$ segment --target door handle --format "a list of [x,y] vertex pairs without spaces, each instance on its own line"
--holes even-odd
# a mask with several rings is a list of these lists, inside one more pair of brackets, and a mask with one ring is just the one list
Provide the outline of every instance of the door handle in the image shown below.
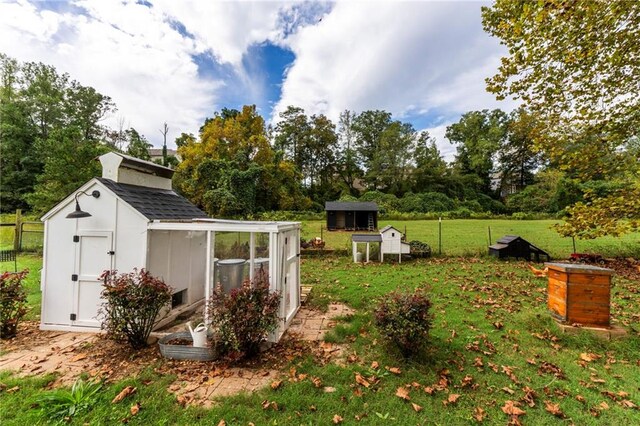
[[115,251],[111,250],[112,251],[108,251],[107,254],[110,255],[115,255]]

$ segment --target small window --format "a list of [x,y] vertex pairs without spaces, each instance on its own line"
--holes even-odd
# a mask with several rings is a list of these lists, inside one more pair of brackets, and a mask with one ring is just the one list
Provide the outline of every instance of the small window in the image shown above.
[[395,233],[392,232],[392,237],[395,237]]
[[180,291],[172,295],[172,301],[171,306],[173,310],[175,308],[186,303],[187,298],[186,295],[187,289]]

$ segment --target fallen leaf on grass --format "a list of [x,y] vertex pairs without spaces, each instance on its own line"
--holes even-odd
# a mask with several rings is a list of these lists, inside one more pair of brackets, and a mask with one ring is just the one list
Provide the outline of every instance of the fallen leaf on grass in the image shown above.
[[424,388],[424,392],[432,396],[435,391],[434,387],[430,386],[428,386]]
[[278,380],[271,382],[271,385],[270,385],[273,390],[275,390],[279,389],[282,385],[282,380]]
[[415,412],[419,412],[423,410],[423,407],[419,406],[419,405],[412,402],[411,404],[413,409],[414,409]]
[[399,387],[396,392],[395,395],[404,400],[408,401],[410,400],[409,391],[407,388],[403,387]]
[[601,356],[593,353],[581,353],[580,356],[579,356],[581,360],[587,362],[591,362],[600,358],[601,358]]
[[578,401],[583,403],[587,401],[585,399],[581,394],[580,396],[579,394],[575,396],[575,399]]
[[360,374],[359,373],[355,373],[355,382],[367,388],[371,387],[370,386],[370,383]]
[[15,386],[11,388],[6,391],[6,393],[14,393],[20,390],[20,387],[19,386]]
[[514,394],[515,392],[514,390],[508,387],[504,387],[500,390],[502,390],[507,393],[510,394]]
[[379,363],[377,361],[373,361],[370,368],[375,370],[379,368]]
[[561,410],[559,404],[555,403],[553,403],[550,401],[544,401],[545,405],[545,410],[550,413],[557,417],[561,418],[565,418],[564,414]]
[[336,391],[336,388],[334,387],[326,386],[328,387],[324,387],[324,389],[323,389],[325,393],[332,393]]
[[127,386],[110,402],[113,404],[118,403],[128,396],[134,394],[136,391],[138,389],[132,386]]
[[479,407],[475,407],[477,408],[474,408],[473,417],[476,421],[481,422],[483,421],[486,416],[486,412],[483,408]]
[[137,415],[140,410],[141,406],[139,402],[135,402],[137,403],[132,406],[131,405],[130,412],[132,416],[133,416]]
[[322,386],[322,380],[318,377],[312,377],[311,380],[313,384],[316,388],[318,388]]
[[513,416],[519,416],[524,415],[527,413],[524,411],[516,406],[514,402],[510,400],[506,400],[504,406],[500,408],[505,414]]
[[632,401],[628,400],[625,399],[620,402],[621,405],[626,408],[638,409],[638,406],[634,403]]
[[338,424],[343,422],[343,418],[340,415],[336,414],[335,413],[332,420],[334,424]]
[[388,371],[396,375],[400,375],[401,374],[401,370],[399,368],[395,367],[385,367]]
[[444,400],[443,403],[444,406],[448,406],[450,404],[455,404],[460,397],[462,395],[458,394],[449,394],[447,400]]
[[603,401],[598,406],[599,409],[604,410],[608,410],[610,408],[608,404],[607,403]]
[[226,423],[224,419],[221,419],[218,424],[217,426],[226,426]]

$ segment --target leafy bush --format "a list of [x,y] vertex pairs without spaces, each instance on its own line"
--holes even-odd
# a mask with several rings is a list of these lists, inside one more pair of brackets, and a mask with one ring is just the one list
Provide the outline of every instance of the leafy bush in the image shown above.
[[109,335],[116,339],[126,339],[133,349],[139,349],[146,346],[149,335],[159,320],[158,316],[171,300],[173,289],[161,280],[150,275],[148,271],[135,269],[129,273],[117,274],[116,270],[106,271],[102,274],[103,286],[102,296],[105,301],[102,305],[101,313],[104,318],[102,325]]
[[417,290],[413,293],[403,293],[393,292],[381,299],[374,312],[375,324],[383,336],[398,347],[404,357],[409,357],[418,353],[426,345],[433,317],[429,312],[431,303],[424,290]]
[[16,335],[18,323],[28,311],[27,304],[27,296],[22,283],[28,273],[28,269],[17,273],[6,272],[0,275],[0,338],[10,338]]
[[218,337],[220,346],[223,352],[236,351],[241,352],[245,357],[250,357],[258,353],[260,343],[265,340],[268,334],[276,329],[279,320],[278,311],[281,295],[277,292],[270,293],[268,278],[263,274],[259,274],[252,284],[248,281],[244,282],[241,288],[233,289],[230,293],[225,293],[220,285],[213,292],[208,302],[207,308],[212,321],[212,326]]
[[64,389],[59,389],[46,393],[39,398],[37,402],[42,406],[42,412],[47,421],[54,420],[62,422],[66,422],[70,421],[72,417],[80,411],[86,410],[97,401],[97,393],[102,387],[102,382],[86,382],[81,379],[77,379],[70,390]]

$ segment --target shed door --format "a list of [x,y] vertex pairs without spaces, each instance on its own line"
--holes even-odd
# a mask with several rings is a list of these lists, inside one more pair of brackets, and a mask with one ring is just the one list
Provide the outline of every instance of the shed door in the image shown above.
[[112,268],[112,232],[104,231],[80,231],[77,249],[74,274],[77,274],[77,279],[74,283],[74,303],[73,308],[76,319],[71,321],[72,326],[100,327],[100,322],[97,317],[101,301],[102,282],[99,278],[104,271]]

